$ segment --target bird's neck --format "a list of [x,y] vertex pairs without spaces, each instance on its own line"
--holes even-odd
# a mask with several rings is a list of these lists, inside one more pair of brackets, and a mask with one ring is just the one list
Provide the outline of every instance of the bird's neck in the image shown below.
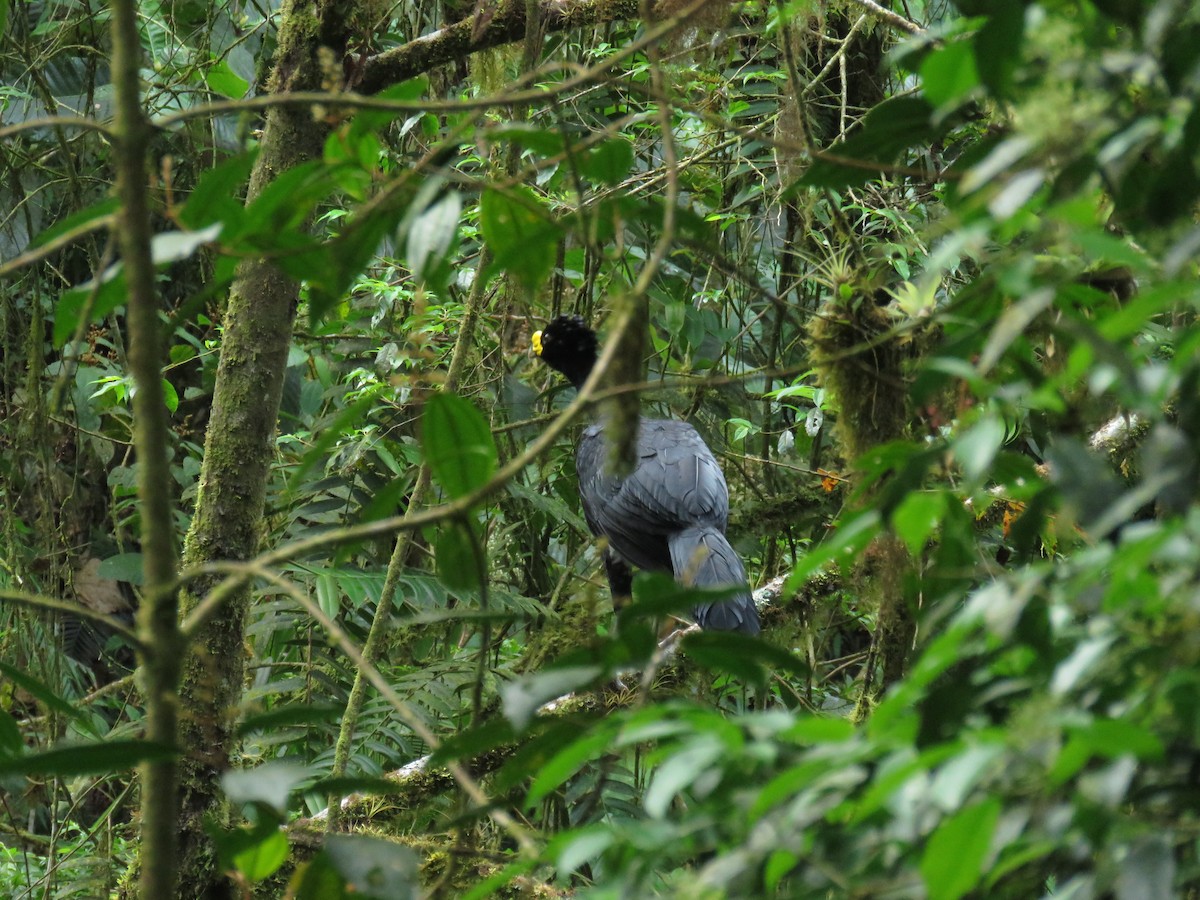
[[577,391],[581,391],[597,361],[595,355],[576,360],[570,365],[560,370]]

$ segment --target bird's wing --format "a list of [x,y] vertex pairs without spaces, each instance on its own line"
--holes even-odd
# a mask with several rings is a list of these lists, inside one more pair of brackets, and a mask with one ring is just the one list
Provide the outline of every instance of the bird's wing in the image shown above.
[[635,539],[642,535],[663,535],[691,525],[708,524],[724,530],[728,513],[728,496],[724,478],[713,454],[693,427],[678,420],[642,420],[640,424],[635,470],[623,478],[607,473],[607,447],[600,426],[592,426],[586,429],[578,447],[577,464],[585,514],[593,530],[611,537],[624,533]]

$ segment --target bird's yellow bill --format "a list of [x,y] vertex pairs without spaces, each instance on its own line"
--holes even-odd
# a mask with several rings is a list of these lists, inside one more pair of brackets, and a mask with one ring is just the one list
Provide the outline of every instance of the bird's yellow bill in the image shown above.
[[532,352],[540,357],[543,351],[542,338],[542,331],[537,331],[532,335],[531,342],[531,346]]

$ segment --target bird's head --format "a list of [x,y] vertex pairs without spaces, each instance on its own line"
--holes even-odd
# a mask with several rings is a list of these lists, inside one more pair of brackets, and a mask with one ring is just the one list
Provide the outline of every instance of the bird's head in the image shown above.
[[565,375],[577,389],[582,387],[596,361],[598,342],[596,333],[586,325],[581,316],[557,316],[542,330],[535,333],[531,340],[531,351],[548,365]]

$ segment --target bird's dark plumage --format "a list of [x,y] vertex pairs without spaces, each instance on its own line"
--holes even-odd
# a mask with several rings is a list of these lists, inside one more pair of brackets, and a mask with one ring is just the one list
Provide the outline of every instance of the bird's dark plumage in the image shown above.
[[[585,519],[594,534],[608,538],[605,566],[614,596],[628,595],[631,581],[629,566],[672,573],[679,582],[705,587],[738,587],[743,590],[728,600],[702,604],[692,611],[701,628],[759,634],[759,621],[741,561],[725,536],[728,513],[728,493],[724,477],[712,452],[692,426],[682,421],[640,418],[634,471],[622,477],[610,474],[606,464],[607,450],[602,426],[594,423],[585,429],[577,446],[576,461]],[[533,351],[547,364],[564,374],[578,390],[587,379],[598,355],[596,334],[578,317],[559,316],[533,338]]]

